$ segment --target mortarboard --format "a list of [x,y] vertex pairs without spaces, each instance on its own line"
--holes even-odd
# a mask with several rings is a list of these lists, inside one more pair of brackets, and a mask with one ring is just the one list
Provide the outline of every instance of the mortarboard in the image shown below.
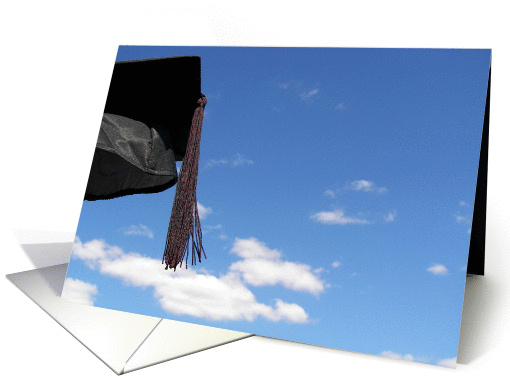
[[[116,62],[115,64],[84,199],[89,201],[110,199],[129,195],[161,192],[177,184],[163,260],[167,267],[175,268],[186,258],[186,262],[191,249],[193,264],[205,254],[202,245],[200,222],[197,208],[196,191],[201,129],[206,98],[201,92],[201,65],[199,56],[184,56],[142,60]],[[175,160],[183,162],[178,178]]]

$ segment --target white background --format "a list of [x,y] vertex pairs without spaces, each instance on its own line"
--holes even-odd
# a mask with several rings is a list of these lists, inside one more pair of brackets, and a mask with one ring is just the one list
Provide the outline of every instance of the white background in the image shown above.
[[[100,121],[118,45],[222,45],[277,46],[493,48],[486,275],[477,294],[480,310],[471,309],[469,332],[461,335],[461,345],[468,346],[469,362],[455,370],[255,337],[124,375],[123,380],[171,379],[180,381],[249,380],[403,380],[468,381],[486,378],[499,380],[508,376],[508,361],[510,354],[510,206],[508,172],[510,160],[508,121],[510,78],[510,49],[508,39],[508,12],[500,2],[449,1],[427,1],[421,7],[405,1],[360,1],[350,4],[318,1],[277,5],[275,1],[239,3],[193,1],[191,5],[175,7],[161,2],[144,1],[143,9],[137,9],[134,1],[89,1],[80,6],[60,1],[22,2],[0,9],[1,59],[0,63],[1,127],[0,163],[1,167],[1,275],[34,268],[17,245],[12,229],[31,229],[66,232],[68,240],[72,240],[76,228]],[[0,282],[2,300],[1,377],[37,380],[98,380],[116,378],[114,373],[4,278]]]

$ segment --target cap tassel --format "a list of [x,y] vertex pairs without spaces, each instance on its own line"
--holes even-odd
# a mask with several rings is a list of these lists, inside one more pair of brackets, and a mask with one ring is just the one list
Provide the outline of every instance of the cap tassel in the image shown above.
[[185,154],[181,168],[175,194],[163,258],[163,263],[166,263],[166,269],[173,268],[175,272],[177,265],[181,266],[185,256],[186,268],[187,268],[190,249],[191,244],[192,261],[192,265],[196,265],[196,256],[200,263],[202,255],[206,258],[204,250],[202,246],[202,235],[198,210],[196,194],[201,133],[205,104],[206,106],[207,100],[203,93],[197,102],[198,106],[195,109]]

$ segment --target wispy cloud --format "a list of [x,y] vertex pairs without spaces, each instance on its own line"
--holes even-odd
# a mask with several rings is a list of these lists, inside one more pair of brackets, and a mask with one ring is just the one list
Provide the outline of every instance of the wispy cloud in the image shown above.
[[206,217],[210,215],[213,211],[212,208],[208,207],[206,207],[200,203],[198,202],[197,201],[197,206],[200,219],[206,219]]
[[428,268],[427,267],[427,271],[437,276],[443,276],[447,274],[448,274],[448,269],[442,264],[434,264],[434,265]]
[[394,210],[390,212],[384,217],[384,220],[387,222],[394,222],[396,218],[397,212]]
[[320,90],[319,85],[310,86],[304,85],[303,81],[290,81],[286,82],[277,84],[279,88],[286,91],[291,91],[297,95],[302,101],[307,102],[311,101],[318,96]]
[[[203,235],[207,235],[213,232],[214,232],[214,235],[219,235],[221,239],[221,237],[224,233],[223,227],[221,224],[218,224],[214,225],[203,225],[202,228],[202,233]],[[212,208],[211,211],[212,213]]]
[[343,265],[342,264],[342,263],[338,261],[334,261],[332,264],[333,269],[334,268],[337,268]]
[[236,238],[230,252],[244,259],[233,264],[228,268],[232,271],[236,271],[241,273],[243,279],[247,284],[255,286],[273,286],[279,284],[290,290],[306,292],[317,295],[324,291],[324,281],[319,278],[316,272],[313,272],[309,265],[281,260],[282,255],[280,251],[268,248],[265,244],[253,237],[246,239]]
[[466,216],[459,215],[455,215],[456,222],[460,224],[469,224],[469,218]]
[[[167,271],[161,265],[161,261],[135,253],[125,253],[120,247],[108,245],[104,240],[94,240],[82,243],[77,236],[74,244],[72,255],[89,263],[92,261],[101,274],[120,279],[129,285],[142,288],[153,288],[155,298],[164,311],[177,315],[186,315],[213,320],[243,320],[252,321],[260,317],[273,322],[284,321],[295,323],[308,323],[308,315],[302,307],[294,303],[288,303],[276,298],[273,306],[258,302],[255,296],[242,281],[242,273],[235,271],[230,271],[226,274],[218,277],[199,270],[180,268],[177,272]],[[264,253],[274,256],[275,252],[263,249]]]
[[[467,225],[471,224],[471,216],[465,215],[464,213],[458,212],[454,215],[454,217],[457,223],[463,225]],[[465,211],[468,206],[466,202],[461,200],[460,202],[459,200],[459,206],[463,208],[460,208]],[[467,232],[470,233],[470,232],[471,231]]]
[[392,351],[384,351],[379,355],[381,356],[393,359],[425,363],[429,363],[433,360],[429,357],[419,356],[415,356],[411,354],[399,354]]
[[411,361],[414,361],[415,359],[413,355],[409,354],[404,355],[398,354],[394,352],[390,351],[383,351],[380,355],[384,357],[395,359]]
[[226,159],[210,159],[205,163],[204,167],[207,168],[218,166],[228,165],[229,163],[230,162]]
[[220,90],[213,91],[215,92],[208,91],[207,97],[208,101],[214,100],[216,101],[221,99],[222,95],[222,91]]
[[253,160],[248,158],[244,155],[239,153],[228,159],[227,158],[217,159],[211,159],[205,162],[204,168],[207,168],[223,166],[238,167],[246,165],[250,165],[255,164]]
[[317,87],[312,89],[304,91],[300,93],[300,97],[303,101],[307,101],[312,99],[313,98],[318,95],[319,91],[319,88]]
[[339,209],[335,209],[334,211],[322,211],[312,215],[309,217],[313,220],[320,223],[330,225],[350,225],[355,224],[360,225],[371,224],[369,220],[359,218],[346,216],[343,210]]
[[374,187],[374,183],[372,181],[362,180],[357,180],[350,183],[350,185],[351,189],[355,191],[366,191],[364,192],[372,191]]
[[336,192],[330,189],[327,189],[324,193],[324,195],[329,197],[333,199],[336,198]]
[[455,358],[451,358],[447,359],[443,359],[437,362],[437,365],[440,366],[451,368],[456,368],[457,363],[457,359]]
[[343,110],[347,109],[347,105],[344,103],[340,103],[335,106],[335,110]]
[[254,161],[245,157],[244,155],[240,154],[236,154],[233,159],[232,162],[232,166],[235,167],[246,165],[251,165],[255,162]]
[[146,226],[142,224],[137,224],[139,225],[132,225],[126,228],[122,228],[121,231],[125,234],[123,235],[132,236],[143,236],[148,238],[153,239],[154,235],[152,230],[151,230]]
[[[457,224],[461,225],[468,226],[472,224],[472,220],[470,216],[468,216],[462,215],[458,213],[454,215],[455,221],[456,219]],[[466,231],[468,235],[471,235],[471,227],[466,230]]]
[[380,194],[386,193],[389,190],[385,187],[378,186],[372,181],[361,179],[362,180],[357,180],[346,183],[343,187],[329,188],[325,190],[323,194],[328,197],[334,199],[340,194],[352,191],[357,192],[375,193]]
[[216,230],[222,229],[224,227],[220,224],[216,224],[218,225],[205,225],[204,227],[205,229]]
[[77,279],[70,278],[66,278],[64,286],[61,297],[71,302],[81,304],[93,306],[94,298],[93,296],[98,294],[97,286]]
[[215,224],[217,225],[205,225],[203,228],[205,229],[201,232],[204,234],[210,233],[208,232],[211,231],[216,231],[218,235],[218,238],[222,240],[227,240],[228,238],[228,236],[224,233],[223,228],[224,227],[220,224]]
[[377,187],[373,181],[363,180],[358,180],[351,182],[349,186],[351,190],[355,191],[372,192],[383,193],[387,192],[387,188],[383,187]]

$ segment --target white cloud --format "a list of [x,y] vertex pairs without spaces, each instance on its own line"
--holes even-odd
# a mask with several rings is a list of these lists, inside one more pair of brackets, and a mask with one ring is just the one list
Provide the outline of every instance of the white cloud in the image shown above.
[[338,261],[334,261],[332,264],[333,269],[334,268],[337,268],[343,265],[342,264],[342,263]]
[[469,224],[469,220],[467,216],[457,215],[455,215],[455,216],[457,223],[462,224]]
[[319,278],[316,272],[313,271],[309,265],[281,260],[281,252],[269,248],[263,243],[253,237],[246,239],[236,238],[232,249],[230,252],[244,259],[230,265],[230,271],[235,272],[239,272],[246,283],[254,286],[281,285],[288,289],[305,292],[317,295],[324,291],[324,281]]
[[241,281],[238,274],[231,273],[218,277],[211,275],[198,273],[194,270],[181,268],[178,272],[165,271],[161,266],[161,262],[157,260],[139,256],[127,256],[123,258],[104,263],[100,272],[119,278],[132,285],[139,287],[154,287],[154,296],[165,311],[178,315],[187,315],[214,320],[243,320],[252,321],[257,318],[262,317],[272,321],[306,322],[308,318],[303,309],[290,311],[286,305],[278,304],[274,307],[257,302],[255,296]]
[[212,208],[203,206],[201,203],[197,202],[197,207],[199,216],[201,220],[204,219],[212,213]]
[[343,210],[337,209],[333,211],[321,211],[309,217],[313,220],[325,224],[331,225],[336,224],[340,225],[357,224],[363,225],[366,224],[370,224],[369,220],[352,217],[346,216]]
[[230,252],[240,257],[247,259],[259,259],[276,260],[280,258],[281,254],[278,250],[273,249],[269,249],[266,245],[255,238],[251,237],[253,238],[243,239],[236,238],[234,242],[233,247]]
[[467,206],[467,203],[464,201],[459,201],[459,205],[463,207]]
[[94,301],[93,296],[98,294],[96,285],[92,284],[76,279],[70,278],[66,278],[61,297],[71,302],[81,304],[88,305],[92,306]]
[[410,354],[402,355],[395,353],[391,351],[383,351],[380,355],[384,357],[395,359],[410,361],[414,361],[415,360],[414,356]]
[[351,182],[351,189],[357,191],[366,191],[364,192],[372,191],[374,187],[374,182],[365,180],[359,180]]
[[290,90],[300,97],[302,101],[309,101],[318,95],[320,90],[317,84],[312,87],[304,86],[303,81],[296,81],[292,80],[287,82],[278,84],[278,88],[285,90]]
[[431,363],[432,359],[430,357],[420,356],[414,356],[411,354],[407,354],[403,355],[396,353],[392,351],[384,351],[379,355],[381,356],[393,359],[410,361],[414,362],[427,363]]
[[372,192],[383,193],[387,192],[387,188],[383,187],[376,187],[374,182],[373,181],[363,180],[357,180],[350,183],[349,188],[352,190],[357,191]]
[[316,96],[319,92],[319,88],[315,87],[315,88],[301,92],[300,96],[302,100],[306,101],[311,99]]
[[450,358],[448,359],[443,359],[437,362],[437,365],[440,366],[452,368],[456,368],[457,360],[456,358]]
[[236,154],[233,159],[232,162],[232,166],[235,167],[241,166],[244,165],[251,165],[255,162],[254,161],[245,157],[244,155],[240,154]]
[[204,168],[208,168],[220,166],[238,167],[246,165],[250,165],[255,164],[253,160],[246,157],[245,155],[237,153],[232,158],[228,159],[224,158],[220,159],[211,159],[205,162]]
[[154,259],[135,253],[125,253],[118,247],[109,245],[101,240],[83,243],[77,237],[73,250],[73,255],[82,259],[94,259],[94,264],[102,274],[121,279],[129,285],[137,287],[154,289],[154,296],[165,311],[178,315],[186,315],[213,320],[243,320],[252,321],[260,317],[274,322],[281,321],[296,323],[308,323],[308,316],[304,309],[297,304],[289,303],[276,299],[274,306],[259,303],[253,293],[242,283],[241,274],[234,271],[218,277],[190,269],[181,268],[176,272],[166,271],[159,260]]
[[132,236],[143,236],[152,239],[154,235],[152,231],[146,226],[142,224],[138,224],[140,225],[132,225],[127,228],[121,229],[125,235]]
[[204,166],[206,168],[218,166],[226,165],[229,163],[228,160],[224,159],[211,159],[207,161]]
[[72,250],[72,256],[79,259],[83,260],[91,269],[95,269],[98,261],[107,258],[115,258],[124,254],[124,252],[119,247],[107,245],[103,240],[94,239],[85,243],[81,242],[78,236],[76,236]]
[[203,234],[207,234],[211,231],[221,231],[218,233],[220,239],[225,240],[227,239],[227,237],[223,232],[223,227],[221,224],[217,224],[215,225],[207,225],[203,226],[203,230],[202,232]]
[[385,221],[388,222],[394,222],[396,217],[396,211],[391,211],[393,212],[389,212],[384,218]]
[[385,193],[389,190],[385,187],[376,186],[376,185],[373,181],[365,180],[361,179],[350,182],[346,182],[344,187],[329,188],[324,191],[324,195],[329,197],[333,199],[337,197],[338,195],[349,191],[373,193],[381,194]]
[[335,191],[331,190],[332,189],[327,189],[324,193],[324,195],[329,197],[333,199],[337,196],[336,195]]
[[435,275],[436,275],[440,276],[445,275],[448,273],[448,269],[442,264],[434,264],[434,265],[428,268],[427,271]]
[[309,265],[290,262],[274,261],[262,259],[247,259],[232,264],[229,269],[232,271],[236,271],[240,272],[245,282],[254,286],[272,286],[280,284],[286,288],[291,290],[307,292],[316,295],[324,291],[324,282],[317,277],[312,271]]
[[204,228],[207,229],[218,230],[223,228],[221,224],[216,224],[218,225],[205,225]]
[[299,323],[304,323],[308,322],[308,316],[304,309],[300,306],[294,303],[286,303],[279,299],[276,299],[275,310],[275,320],[277,321],[282,320]]
[[347,107],[344,103],[340,103],[335,106],[335,110],[343,110],[347,109]]

